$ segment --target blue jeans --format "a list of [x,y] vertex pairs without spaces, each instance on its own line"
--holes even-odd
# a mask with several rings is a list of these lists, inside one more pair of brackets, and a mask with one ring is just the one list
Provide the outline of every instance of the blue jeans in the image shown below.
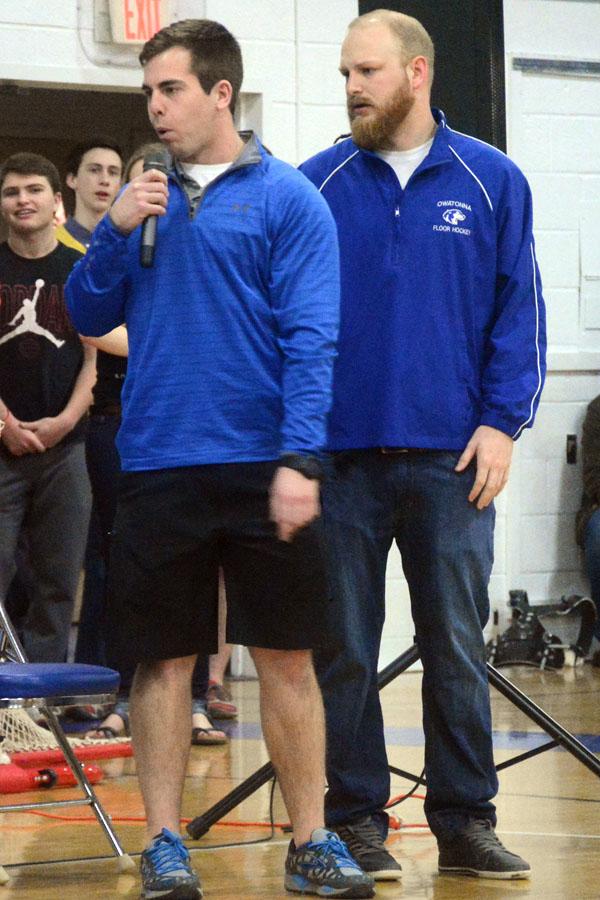
[[467,499],[474,480],[474,466],[459,474],[454,472],[459,453],[440,451],[385,455],[375,450],[335,454],[323,491],[323,514],[331,567],[332,586],[343,611],[339,625],[344,649],[317,653],[316,664],[326,709],[328,742],[326,820],[331,828],[371,814],[387,833],[387,816],[381,812],[391,792],[377,679],[378,656],[385,613],[385,575],[388,552],[394,539],[398,547],[410,592],[412,615],[423,668],[422,692],[427,794],[425,810],[431,829],[438,838],[448,837],[462,829],[470,818],[488,818],[495,826],[495,807],[491,801],[498,788],[492,752],[490,702],[482,628],[489,616],[488,585],[493,559],[494,508],[479,511]]
[[585,541],[584,545],[586,569],[590,581],[591,595],[595,603],[597,612],[597,617],[594,629],[594,634],[596,638],[600,640],[600,508],[593,513],[588,522],[585,531]]

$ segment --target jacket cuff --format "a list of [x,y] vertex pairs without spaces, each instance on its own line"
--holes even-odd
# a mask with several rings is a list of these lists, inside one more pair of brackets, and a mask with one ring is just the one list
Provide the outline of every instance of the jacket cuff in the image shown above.
[[483,413],[479,424],[491,427],[503,432],[513,440],[517,440],[521,433],[522,422],[520,423],[512,419],[507,419],[494,411],[488,410]]

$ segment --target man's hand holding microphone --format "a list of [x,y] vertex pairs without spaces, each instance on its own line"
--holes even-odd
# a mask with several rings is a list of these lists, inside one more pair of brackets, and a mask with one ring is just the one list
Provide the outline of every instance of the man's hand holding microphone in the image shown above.
[[168,196],[167,176],[168,166],[168,153],[164,151],[147,155],[144,160],[144,171],[126,186],[111,208],[110,217],[116,228],[124,234],[129,234],[143,222],[140,262],[145,267],[152,265],[155,246],[157,217],[165,215]]

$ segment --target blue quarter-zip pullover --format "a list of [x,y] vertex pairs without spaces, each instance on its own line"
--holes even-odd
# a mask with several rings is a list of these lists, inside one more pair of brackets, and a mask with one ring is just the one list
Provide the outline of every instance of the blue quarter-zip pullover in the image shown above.
[[169,175],[169,197],[166,215],[159,218],[154,267],[145,270],[139,265],[140,228],[127,237],[118,232],[107,215],[97,226],[87,256],[73,272],[66,291],[71,316],[81,334],[102,335],[122,323],[127,324],[130,351],[127,375],[122,395],[123,421],[117,442],[124,470],[148,470],[191,465],[276,459],[283,453],[317,453],[323,448],[331,391],[331,376],[339,314],[339,260],[335,224],[324,200],[297,170],[267,154],[252,136],[236,162],[207,188],[194,212],[175,172]]

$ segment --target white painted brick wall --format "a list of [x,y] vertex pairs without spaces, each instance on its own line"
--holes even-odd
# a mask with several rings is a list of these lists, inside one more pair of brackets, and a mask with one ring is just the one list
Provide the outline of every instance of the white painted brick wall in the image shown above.
[[561,58],[600,61],[600,4],[551,0],[505,0],[505,43],[507,54],[507,82],[509,153],[524,170],[532,186],[537,251],[547,304],[549,347],[549,372],[534,430],[518,442],[508,495],[507,588],[520,587],[528,590],[532,601],[541,602],[571,593],[585,593],[589,589],[582,571],[582,560],[574,539],[574,520],[581,493],[581,459],[575,466],[567,465],[565,455],[566,434],[580,435],[587,402],[600,392],[600,333],[583,330],[580,275],[580,222],[584,204],[600,201],[600,78],[527,74],[512,69],[512,56]]
[[[204,17],[216,19],[232,30],[241,43],[245,66],[244,91],[261,97],[261,122],[251,115],[249,123],[258,127],[262,137],[275,154],[295,165],[329,143],[347,126],[342,78],[337,71],[340,43],[347,24],[358,12],[357,0],[284,0],[175,0],[175,18]],[[14,3],[10,0],[0,0],[0,55],[3,79],[53,85],[104,86],[135,88],[140,86],[140,71],[137,62],[137,49],[116,47],[94,42],[94,0],[80,0],[79,4],[49,0]]]
[[74,30],[77,16],[76,3],[66,3],[62,0],[22,0],[17,3],[12,0],[0,0],[0,21],[13,26],[42,27],[46,26],[53,28],[57,27],[68,30]]
[[504,0],[505,44],[507,52],[521,55],[575,57],[582,59],[596,59],[598,51],[597,43],[599,10],[596,3],[561,0]]
[[[264,0],[249,2],[242,0],[205,0],[205,17],[219,21],[231,30],[239,40],[257,41],[261,43],[276,42],[287,42],[294,46],[296,29],[295,22],[295,0]],[[198,13],[189,12],[191,16],[198,17]],[[190,2],[190,9],[195,5]]]
[[[574,286],[570,288],[548,287],[544,290],[544,297],[546,305],[548,343],[552,346],[558,345],[577,348],[580,334],[579,309],[579,289]],[[544,262],[538,251],[539,262],[542,267]],[[548,275],[544,267],[544,278]]]

